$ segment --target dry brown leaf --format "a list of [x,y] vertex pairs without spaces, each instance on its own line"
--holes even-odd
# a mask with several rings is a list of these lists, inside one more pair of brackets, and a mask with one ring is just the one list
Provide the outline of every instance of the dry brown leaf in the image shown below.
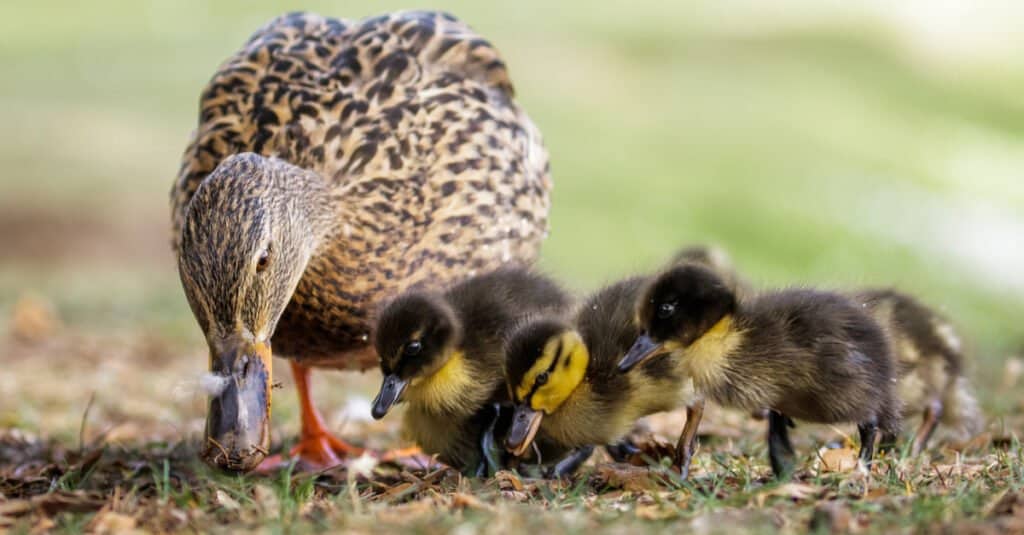
[[757,495],[756,499],[758,507],[764,507],[767,497],[779,497],[789,499],[797,502],[820,497],[824,491],[823,487],[801,483],[789,482],[770,489]]
[[241,504],[222,489],[217,489],[215,493],[215,502],[221,507],[229,511],[235,511],[241,508]]
[[594,476],[600,483],[608,487],[622,489],[628,491],[639,492],[659,489],[662,485],[660,479],[648,469],[619,463],[611,463],[598,466],[595,471]]
[[853,448],[823,448],[818,452],[819,458],[818,466],[820,471],[824,473],[835,472],[848,472],[857,468],[858,464],[858,451]]
[[26,342],[39,342],[53,335],[59,327],[60,323],[51,303],[39,297],[30,295],[23,295],[15,304],[11,313],[10,333],[13,337]]
[[46,515],[53,515],[63,512],[72,512],[79,513],[92,512],[101,508],[105,502],[105,500],[92,496],[82,491],[58,491],[37,496],[27,499],[11,500],[0,504],[0,517],[4,516],[13,517],[21,516],[38,510]]
[[452,494],[451,507],[454,509],[469,509],[493,511],[493,506],[484,502],[470,494],[456,492]]
[[130,516],[106,510],[97,514],[89,524],[88,531],[95,533],[99,535],[124,533],[132,531],[136,528],[137,524],[136,519]]
[[646,520],[665,520],[675,518],[679,515],[679,510],[676,508],[654,503],[656,504],[638,504],[635,509],[635,513],[638,518]]
[[437,507],[433,498],[427,497],[415,501],[394,505],[390,505],[376,512],[377,520],[383,522],[392,522],[404,524],[416,518],[437,514]]
[[500,489],[505,490],[513,490],[519,492],[524,491],[525,487],[518,475],[510,471],[503,470],[496,473],[495,476],[495,480],[498,484]]
[[33,526],[30,531],[30,534],[36,534],[51,533],[57,525],[55,521],[50,517],[41,517]]

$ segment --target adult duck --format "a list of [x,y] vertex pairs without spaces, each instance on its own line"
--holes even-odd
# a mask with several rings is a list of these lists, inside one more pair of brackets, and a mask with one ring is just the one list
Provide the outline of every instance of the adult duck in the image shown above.
[[300,400],[302,423],[299,443],[290,452],[310,468],[334,465],[362,450],[329,434],[309,397],[309,368],[367,369],[379,363],[368,339],[375,303],[414,285],[432,286],[510,262],[527,264],[533,261],[546,234],[550,184],[547,155],[537,129],[516,102],[506,66],[493,46],[450,14],[414,11],[384,15],[355,22],[300,12],[273,19],[220,67],[202,93],[198,127],[193,134],[171,193],[173,244],[186,297],[210,347],[210,372],[215,376],[201,456],[212,465],[235,472],[253,470],[267,457],[272,379],[271,353],[290,360]]

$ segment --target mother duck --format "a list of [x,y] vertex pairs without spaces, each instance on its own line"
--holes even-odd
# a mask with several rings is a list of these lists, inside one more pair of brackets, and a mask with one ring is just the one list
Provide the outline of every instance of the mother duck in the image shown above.
[[184,154],[181,170],[171,192],[173,242],[184,292],[209,345],[209,369],[214,378],[201,457],[213,465],[230,471],[249,471],[263,462],[268,452],[273,354],[290,360],[300,400],[302,420],[300,440],[291,453],[311,468],[331,466],[362,450],[330,435],[309,397],[309,368],[367,369],[378,362],[368,342],[371,315],[380,300],[417,284],[436,285],[511,261],[534,262],[546,233],[550,183],[547,155],[537,128],[513,100],[513,88],[505,65],[494,46],[448,13],[400,12],[354,22],[306,13],[289,14],[270,21],[220,68],[201,94],[199,123]]

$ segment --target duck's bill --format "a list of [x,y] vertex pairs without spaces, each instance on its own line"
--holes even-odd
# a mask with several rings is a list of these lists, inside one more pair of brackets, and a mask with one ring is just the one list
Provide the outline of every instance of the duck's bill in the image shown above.
[[664,348],[663,344],[656,343],[646,334],[641,334],[618,364],[618,368],[620,372],[625,372],[629,370],[654,356],[664,352]]
[[385,375],[381,388],[373,402],[372,407],[372,416],[376,419],[380,419],[384,417],[393,405],[399,401],[408,383],[394,374]]
[[529,447],[532,443],[543,419],[543,413],[535,410],[525,405],[518,405],[515,410],[510,428],[506,438],[506,449],[519,458],[524,455]]
[[204,440],[200,455],[208,463],[217,468],[234,472],[246,472],[256,468],[266,456],[269,445],[269,429],[271,398],[272,361],[271,350],[268,344],[239,341],[221,344],[220,351],[211,353],[211,375],[209,387],[210,400]]

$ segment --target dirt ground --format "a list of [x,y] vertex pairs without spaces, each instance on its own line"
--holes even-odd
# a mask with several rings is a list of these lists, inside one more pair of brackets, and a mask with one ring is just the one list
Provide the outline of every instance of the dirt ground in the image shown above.
[[[197,460],[195,446],[202,431],[205,397],[197,386],[205,355],[152,334],[94,335],[61,326],[45,302],[25,298],[15,306],[3,342],[4,368],[0,383],[0,530],[19,532],[229,531],[244,526],[275,532],[347,529],[359,532],[386,532],[400,526],[425,533],[554,529],[573,531],[653,531],[672,526],[699,532],[766,531],[802,532],[809,527],[835,532],[880,532],[894,529],[942,532],[1024,532],[1024,460],[1014,430],[1020,429],[1020,415],[989,421],[986,432],[964,443],[946,443],[915,459],[898,453],[883,457],[868,474],[855,469],[851,429],[801,425],[794,436],[806,462],[790,483],[772,480],[762,440],[765,424],[743,415],[710,408],[701,432],[701,446],[691,480],[681,483],[670,476],[656,459],[671,455],[670,439],[683,423],[683,414],[656,415],[645,422],[646,466],[614,464],[600,451],[576,477],[562,481],[533,480],[505,471],[490,479],[469,479],[449,470],[407,470],[365,461],[317,474],[286,470],[272,475],[240,477],[216,473]],[[402,447],[394,416],[377,423],[366,416],[377,376],[323,371],[315,375],[316,398],[335,432],[375,449]],[[275,397],[273,439],[276,450],[285,448],[297,432],[297,411],[290,377],[279,373],[282,384]],[[1020,360],[1011,359],[995,396],[1020,396]]]

